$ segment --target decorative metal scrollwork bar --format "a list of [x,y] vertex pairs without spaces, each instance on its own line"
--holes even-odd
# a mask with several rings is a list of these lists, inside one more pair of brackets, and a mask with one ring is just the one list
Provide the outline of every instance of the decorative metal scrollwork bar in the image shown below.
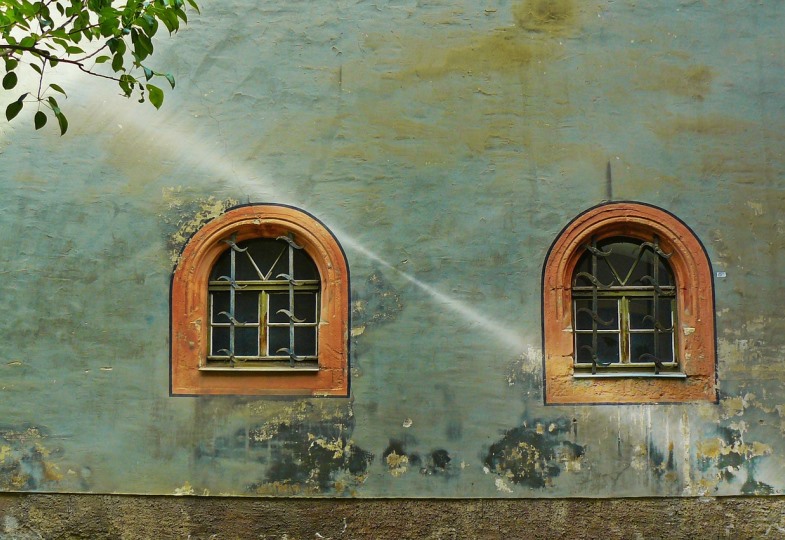
[[288,275],[280,275],[276,277],[285,277],[288,281],[288,291],[289,295],[288,310],[278,310],[278,313],[283,313],[289,318],[289,345],[288,349],[280,349],[279,352],[285,352],[289,355],[290,367],[294,367],[294,362],[303,360],[295,354],[295,322],[303,322],[295,317],[295,305],[294,300],[295,296],[294,291],[297,284],[294,278],[294,249],[304,249],[294,241],[294,236],[291,232],[286,236],[278,237],[278,240],[286,241],[288,245]]
[[236,307],[236,290],[237,286],[236,279],[236,253],[241,253],[247,251],[247,248],[240,248],[236,242],[236,234],[234,234],[228,239],[223,241],[230,246],[230,273],[229,280],[230,284],[229,293],[229,311],[218,313],[225,315],[229,320],[229,346],[228,353],[230,363],[234,364],[235,358],[236,326],[238,322],[235,317]]
[[586,276],[592,284],[592,292],[590,316],[592,320],[592,342],[590,351],[592,362],[592,374],[596,374],[597,366],[607,366],[612,362],[603,362],[598,359],[598,323],[606,324],[611,324],[612,320],[607,322],[602,320],[599,316],[599,307],[598,288],[608,288],[611,286],[605,287],[596,277],[598,270],[598,257],[604,258],[610,255],[611,251],[605,252],[597,248],[596,238],[592,237],[591,244],[586,246],[587,250],[591,253],[591,269],[590,276]]

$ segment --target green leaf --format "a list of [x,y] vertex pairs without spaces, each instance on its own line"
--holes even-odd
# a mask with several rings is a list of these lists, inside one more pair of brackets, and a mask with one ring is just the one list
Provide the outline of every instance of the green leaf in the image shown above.
[[6,71],[10,71],[16,68],[19,62],[15,59],[6,57],[5,60],[5,67]]
[[47,100],[51,108],[55,114],[59,113],[60,111],[58,104],[55,98],[51,96],[50,95],[47,99]]
[[35,113],[34,120],[35,129],[37,130],[44,126],[47,122],[47,117],[44,112],[39,110]]
[[23,48],[29,48],[34,46],[36,42],[35,38],[31,36],[26,36],[19,42],[19,46]]
[[55,112],[56,120],[57,118],[58,122],[60,128],[61,136],[65,134],[68,128],[68,123],[66,117],[60,112]]
[[175,87],[175,79],[173,75],[169,73],[165,74],[165,76],[170,84],[172,89],[176,88]]
[[150,69],[144,66],[142,66],[146,80],[148,80],[148,81],[154,76],[154,72]]
[[6,114],[6,119],[9,121],[16,117],[22,109],[23,105],[23,101],[21,98],[18,100],[13,102],[7,106],[5,114]]
[[159,88],[151,84],[147,84],[146,86],[148,93],[149,101],[154,105],[156,109],[160,109],[162,105],[164,98],[163,91]]
[[110,57],[105,55],[103,55],[96,58],[95,61],[96,64],[101,64],[106,62],[106,61],[110,60]]
[[67,97],[67,95],[65,91],[58,85],[54,83],[50,83],[49,87],[58,92],[62,94]]
[[197,4],[194,0],[187,0],[190,6],[199,14],[200,14],[200,10]]
[[123,57],[121,54],[117,53],[118,54],[115,54],[112,60],[111,66],[113,70],[113,71],[118,72],[123,70]]
[[15,87],[17,83],[18,79],[16,73],[10,70],[4,77],[2,81],[2,85],[5,90],[9,90]]
[[130,97],[135,86],[136,82],[135,78],[127,74],[124,74],[120,76],[118,83],[126,97]]

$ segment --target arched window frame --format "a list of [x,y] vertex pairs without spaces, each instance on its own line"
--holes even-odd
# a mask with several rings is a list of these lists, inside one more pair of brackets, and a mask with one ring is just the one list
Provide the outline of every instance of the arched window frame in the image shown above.
[[[332,233],[313,216],[293,207],[271,204],[253,204],[232,209],[209,222],[193,235],[185,247],[173,274],[171,292],[171,395],[282,395],[347,396],[349,391],[349,271],[345,255]],[[321,297],[318,330],[318,371],[294,370],[277,371],[237,369],[218,370],[206,367],[210,333],[208,283],[212,268],[220,256],[230,246],[224,241],[232,237],[236,243],[255,238],[275,238],[291,234],[318,268],[321,285]]]
[[[717,401],[716,384],[716,343],[712,271],[705,249],[691,230],[675,216],[659,208],[639,203],[625,202],[604,204],[590,209],[577,217],[561,232],[548,253],[543,272],[543,322],[545,403],[550,404],[587,403],[629,403]],[[599,240],[614,237],[627,237],[649,242],[653,235],[657,236],[662,250],[673,255],[667,260],[676,281],[678,334],[676,352],[683,377],[632,377],[621,374],[614,377],[576,378],[574,359],[572,280],[575,267],[592,238]]]

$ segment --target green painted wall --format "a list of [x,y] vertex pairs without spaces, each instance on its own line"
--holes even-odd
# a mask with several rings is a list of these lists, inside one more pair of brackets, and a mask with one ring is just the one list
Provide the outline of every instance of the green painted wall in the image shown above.
[[[0,486],[3,490],[155,494],[302,495],[378,497],[587,497],[782,494],[785,490],[785,395],[782,268],[785,111],[784,7],[776,0],[754,2],[529,0],[521,2],[440,0],[303,2],[209,1],[183,32],[156,44],[161,69],[170,68],[179,82],[160,111],[121,99],[113,86],[73,77],[67,102],[71,128],[65,137],[16,122],[0,134],[0,295],[4,309],[0,324]],[[683,219],[703,242],[715,270],[728,273],[715,281],[720,403],[716,404],[607,406],[542,406],[541,266],[556,235],[576,214],[609,198],[654,203]],[[347,253],[352,275],[352,391],[349,399],[190,398],[169,396],[169,281],[176,256],[191,232],[229,206],[250,201],[288,203],[315,214],[333,230]]]

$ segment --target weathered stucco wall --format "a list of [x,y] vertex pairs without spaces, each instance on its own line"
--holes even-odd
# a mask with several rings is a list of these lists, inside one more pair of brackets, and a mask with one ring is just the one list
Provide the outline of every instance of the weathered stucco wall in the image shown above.
[[489,540],[567,538],[578,540],[611,539],[659,539],[688,540],[697,539],[782,538],[785,532],[785,500],[781,497],[752,497],[652,499],[529,499],[515,500],[493,499],[471,500],[321,500],[200,497],[46,495],[0,496],[0,535],[17,540],[60,539],[77,540],[158,538],[162,539],[223,540],[250,538],[262,540],[353,539],[359,538],[390,539],[454,540],[464,538]]
[[[785,491],[785,388],[782,278],[785,94],[784,11],[779,1],[517,1],[263,2],[209,2],[182,33],[157,45],[159,65],[171,67],[179,82],[159,113],[120,98],[105,84],[84,86],[67,100],[72,125],[67,137],[29,130],[24,121],[2,128],[0,163],[0,295],[5,309],[0,324],[0,489],[97,493],[402,497],[622,497],[781,494]],[[636,200],[664,208],[685,221],[702,241],[715,270],[728,274],[715,280],[720,403],[616,406],[542,406],[541,267],[557,233],[578,213],[605,200]],[[344,399],[201,398],[169,396],[169,279],[179,251],[197,227],[230,206],[251,201],[289,203],[312,213],[332,229],[346,251],[352,272],[352,396]]]

